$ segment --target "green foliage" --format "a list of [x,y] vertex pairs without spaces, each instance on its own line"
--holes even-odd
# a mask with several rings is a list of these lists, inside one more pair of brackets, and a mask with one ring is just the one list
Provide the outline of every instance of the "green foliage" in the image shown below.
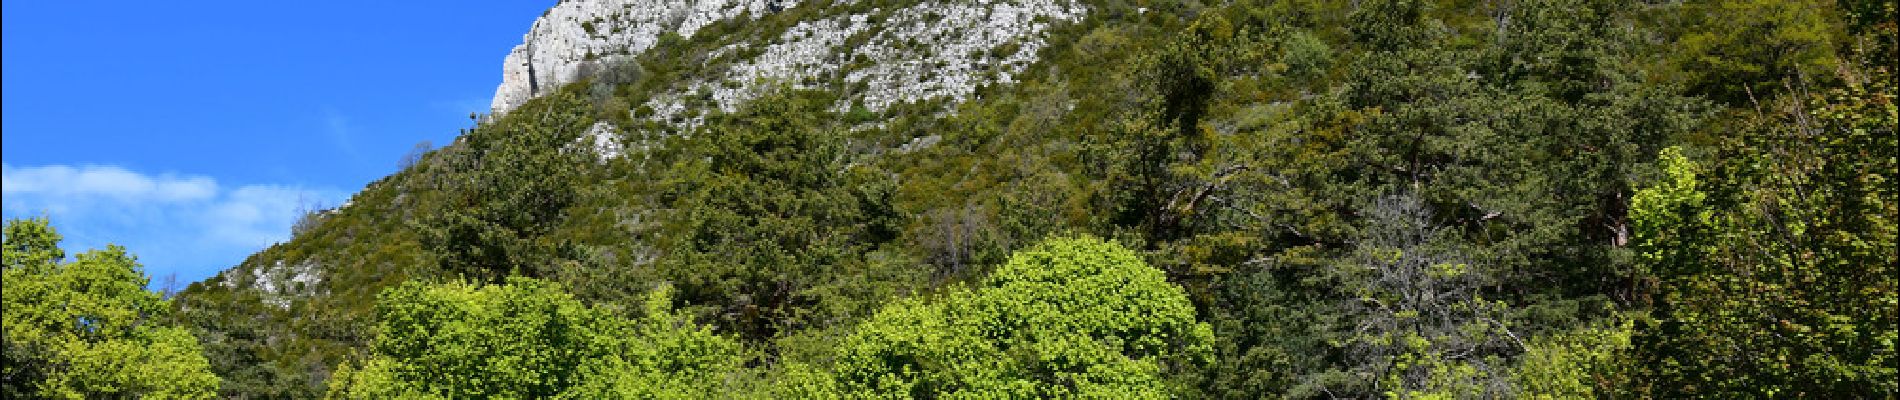
[[1284,50],[1280,60],[1287,66],[1287,74],[1290,78],[1298,80],[1318,78],[1329,68],[1333,58],[1332,49],[1321,39],[1312,33],[1304,31],[1299,31],[1288,34],[1282,46]]
[[442,162],[447,171],[435,177],[435,189],[444,192],[446,205],[438,214],[424,218],[419,226],[424,246],[435,255],[443,270],[486,281],[498,281],[509,274],[543,275],[546,271],[514,271],[515,267],[551,264],[565,249],[563,244],[543,237],[563,216],[575,197],[575,185],[593,153],[578,141],[595,119],[580,83],[563,88],[537,102],[531,102],[500,119],[470,131],[458,146],[446,150]]
[[[593,156],[584,149],[568,147],[592,121],[589,107],[578,86],[524,104],[535,112],[511,114],[484,120],[461,140],[422,155],[402,171],[373,183],[286,242],[257,253],[232,270],[186,288],[175,302],[175,318],[188,325],[204,344],[214,371],[226,380],[220,390],[222,396],[306,399],[321,396],[325,379],[347,356],[367,346],[372,336],[374,302],[383,289],[417,277],[467,276],[472,279],[499,279],[518,265],[494,263],[576,259],[569,247],[544,236],[566,216],[566,210],[544,208],[572,202],[574,183],[586,180],[580,172]],[[546,262],[519,273],[544,274],[565,262]],[[301,284],[286,278],[303,276]]]
[[1490,280],[1483,269],[1474,266],[1457,241],[1435,223],[1429,209],[1418,199],[1402,195],[1383,198],[1368,207],[1366,232],[1360,233],[1351,263],[1336,272],[1356,298],[1346,309],[1357,324],[1348,342],[1348,355],[1357,361],[1348,372],[1373,384],[1372,388],[1343,387],[1406,398],[1425,393],[1450,393],[1465,397],[1500,397],[1511,393],[1504,366],[1507,358],[1523,350],[1514,333],[1502,322],[1507,303],[1486,299],[1478,289]]
[[[586,397],[666,397],[681,390],[716,397],[1458,397],[1882,397],[1893,392],[1894,248],[1892,1],[1732,0],[1690,2],[1365,0],[1089,2],[1086,20],[1051,23],[1041,47],[1014,43],[966,55],[978,59],[1039,47],[1038,63],[957,103],[934,100],[874,110],[858,107],[864,87],[844,79],[865,62],[845,59],[837,71],[775,89],[734,111],[715,109],[709,96],[686,96],[688,126],[650,121],[649,99],[702,82],[725,82],[726,71],[796,24],[860,13],[873,27],[845,40],[859,44],[914,0],[837,3],[820,2],[708,25],[690,37],[667,33],[645,54],[475,127],[455,143],[426,155],[237,269],[187,290],[175,307],[201,340],[230,397],[311,398],[345,356],[375,348],[378,292],[411,280],[497,282],[526,275],[560,283],[564,306],[623,333],[672,326],[689,314],[729,335],[625,333],[723,348],[672,365],[707,365],[687,378],[637,360],[675,360],[658,346],[580,345],[599,357],[546,357],[563,392]],[[397,388],[391,358],[370,354],[332,383]],[[591,158],[580,132],[607,121],[628,151],[616,159]],[[1010,255],[1055,233],[1104,236],[1139,248],[1132,253],[1069,239]],[[318,281],[288,292],[265,277],[301,265],[322,272]],[[521,371],[471,368],[462,379],[527,381]],[[1101,312],[1118,304],[1152,306],[1156,313]],[[676,299],[652,301],[662,283],[677,288]],[[618,319],[666,314],[673,324]],[[1113,256],[1052,257],[1060,249]],[[447,292],[489,293],[472,283]]]
[[1325,396],[1331,387],[1366,380],[1349,378],[1343,374],[1323,374],[1333,366],[1329,354],[1337,351],[1341,337],[1333,332],[1333,327],[1344,322],[1346,302],[1315,298],[1311,293],[1324,293],[1322,289],[1306,287],[1298,279],[1291,279],[1286,272],[1294,267],[1288,263],[1277,271],[1267,270],[1239,276],[1229,276],[1218,282],[1219,291],[1206,319],[1214,328],[1218,340],[1215,344],[1216,364],[1200,372],[1198,384],[1206,396],[1214,398],[1246,398],[1277,394],[1285,397],[1302,398]]
[[1346,27],[1356,43],[1362,43],[1374,52],[1383,51],[1395,51],[1418,46],[1419,42],[1427,40],[1432,30],[1425,15],[1430,2],[1418,0],[1375,0],[1356,5],[1348,18]]
[[25,220],[9,220],[4,227],[4,247],[0,247],[4,252],[4,261],[0,261],[0,267],[8,270],[17,269],[42,268],[59,263],[66,258],[65,251],[57,246],[62,237],[51,226],[49,221],[43,218]]
[[1351,129],[1345,146],[1353,152],[1340,181],[1326,182],[1344,196],[1372,196],[1394,192],[1415,192],[1483,259],[1477,265],[1499,281],[1498,301],[1530,301],[1543,296],[1569,297],[1608,292],[1627,297],[1629,272],[1617,255],[1629,236],[1625,217],[1631,178],[1643,172],[1661,145],[1686,134],[1707,115],[1701,101],[1675,94],[1671,87],[1654,85],[1631,57],[1641,37],[1616,26],[1636,10],[1627,2],[1537,1],[1520,3],[1500,11],[1508,26],[1489,20],[1468,22],[1488,40],[1461,37],[1456,29],[1429,29],[1423,38],[1437,45],[1371,51],[1347,78],[1351,88],[1341,99],[1365,120]]
[[4,241],[4,381],[0,383],[0,393],[6,397],[69,398],[139,397],[160,398],[212,398],[220,379],[212,374],[198,342],[186,329],[168,324],[169,301],[145,289],[146,279],[134,257],[118,246],[84,252],[67,262],[57,243],[62,239],[46,219],[7,220]]
[[1625,396],[1633,382],[1629,382],[1630,371],[1636,367],[1631,360],[1631,339],[1633,327],[1631,320],[1626,318],[1610,318],[1579,329],[1554,333],[1529,340],[1526,350],[1512,376],[1519,391],[1518,395],[1525,398],[1548,399],[1615,398]]
[[655,266],[660,276],[678,285],[682,301],[701,308],[708,319],[749,339],[767,339],[781,331],[838,324],[853,315],[868,314],[874,304],[860,300],[890,296],[913,279],[897,268],[908,266],[904,259],[880,253],[880,246],[895,239],[896,217],[891,201],[894,183],[889,175],[859,164],[849,152],[836,115],[823,111],[832,99],[815,93],[784,90],[760,99],[739,113],[710,115],[703,130],[692,136],[666,139],[661,151],[653,152],[639,190],[657,214],[657,225],[645,233],[663,256]]
[[[1640,375],[1655,395],[1670,397],[1889,397],[1896,389],[1896,328],[1900,292],[1896,292],[1896,226],[1894,129],[1897,119],[1889,69],[1865,65],[1861,71],[1876,77],[1865,86],[1853,86],[1814,98],[1783,97],[1777,112],[1742,121],[1739,132],[1715,151],[1717,158],[1706,167],[1669,153],[1668,179],[1641,192],[1631,217],[1641,222],[1637,246],[1659,286],[1654,321],[1640,326],[1636,353],[1649,368]],[[1699,185],[1700,171],[1712,171],[1710,185]]]
[[1654,273],[1662,275],[1679,275],[1703,260],[1711,237],[1712,211],[1707,203],[1708,195],[1699,189],[1700,183],[1695,165],[1684,156],[1680,148],[1673,147],[1664,150],[1658,157],[1665,177],[1653,186],[1638,191],[1632,200],[1630,216],[1637,240],[1634,244],[1641,262]]
[[656,288],[646,300],[645,315],[637,320],[624,320],[602,309],[584,306],[554,283],[524,278],[510,278],[506,284],[494,285],[408,283],[386,291],[378,306],[378,336],[370,348],[370,357],[357,365],[344,365],[330,381],[330,398],[690,398],[719,388],[725,374],[735,371],[746,358],[739,345],[671,313],[669,288]]
[[[1162,246],[1158,252],[1200,270],[1234,271],[1207,284],[1231,289],[1207,293],[1207,304],[1234,366],[1205,371],[1206,387],[1221,383],[1255,388],[1251,393],[1224,387],[1215,392],[1231,398],[1268,391],[1295,397],[1454,394],[1464,396],[1508,396],[1518,391],[1508,372],[1525,351],[1518,339],[1579,324],[1594,317],[1559,305],[1594,296],[1629,297],[1637,288],[1620,249],[1628,237],[1624,215],[1632,177],[1641,175],[1662,145],[1688,133],[1707,115],[1701,102],[1678,94],[1639,66],[1644,26],[1633,26],[1640,9],[1622,1],[1530,1],[1495,7],[1453,2],[1381,1],[1346,7],[1343,20],[1324,6],[1278,18],[1338,22],[1309,31],[1333,53],[1333,71],[1306,75],[1322,82],[1248,82],[1236,75],[1216,98],[1207,125],[1219,134],[1231,128],[1233,140],[1215,139],[1200,164],[1210,202],[1197,229],[1211,233]],[[1418,212],[1395,227],[1384,206],[1396,192]],[[1296,39],[1285,39],[1282,59],[1289,58]],[[1269,324],[1302,324],[1303,328],[1265,328]]]
[[1692,3],[1682,9],[1685,30],[1672,48],[1692,90],[1735,105],[1758,106],[1793,84],[1806,84],[1811,80],[1828,78],[1837,61],[1831,43],[1839,42],[1840,24],[1832,15],[1838,12],[1835,2],[1816,0],[1718,0]]
[[1134,253],[1098,238],[1055,239],[1017,253],[976,289],[953,289],[937,301],[904,300],[885,308],[841,342],[837,369],[840,391],[852,398],[925,398],[941,396],[956,398],[1167,398],[1172,393],[1162,378],[1171,365],[1206,363],[1213,338],[1207,325],[1195,321],[1193,307],[1179,288],[1167,283],[1162,272],[1147,266]]

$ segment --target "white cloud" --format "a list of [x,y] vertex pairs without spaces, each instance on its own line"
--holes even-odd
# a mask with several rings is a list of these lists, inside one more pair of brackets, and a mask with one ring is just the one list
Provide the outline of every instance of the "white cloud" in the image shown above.
[[181,177],[170,174],[153,177],[142,175],[114,166],[85,165],[76,168],[62,165],[20,168],[0,163],[0,191],[8,196],[41,194],[67,198],[101,198],[122,201],[143,201],[172,202],[205,200],[215,195],[216,183],[210,178],[199,176]]
[[266,246],[287,238],[289,228],[306,208],[316,207],[318,200],[313,192],[295,187],[270,185],[252,185],[240,187],[228,193],[228,201],[219,203],[207,210],[205,217],[211,222],[212,236],[217,240],[261,246]]
[[290,228],[302,211],[315,207],[337,205],[345,193],[336,190],[287,185],[246,185],[224,188],[215,179],[203,175],[145,174],[115,166],[83,165],[11,166],[0,162],[4,214],[10,218],[46,215],[67,239],[69,254],[111,243],[123,245],[140,256],[154,277],[174,273],[187,280],[197,280],[233,265],[255,251],[289,238]]

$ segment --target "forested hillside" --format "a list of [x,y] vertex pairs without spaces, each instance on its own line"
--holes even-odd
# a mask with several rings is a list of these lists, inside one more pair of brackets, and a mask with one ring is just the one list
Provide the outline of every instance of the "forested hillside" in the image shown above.
[[[1043,17],[1033,63],[992,63],[973,94],[890,103],[866,99],[879,81],[852,78],[885,61],[850,57],[798,79],[730,79],[808,22],[857,18],[872,27],[840,37],[838,46],[895,46],[875,26],[942,4],[913,0],[816,1],[708,24],[690,36],[667,34],[642,54],[608,63],[503,113],[476,116],[455,143],[420,153],[340,207],[307,215],[292,238],[166,300],[139,298],[142,340],[189,341],[167,329],[189,330],[203,359],[221,398],[1888,398],[1900,393],[1899,145],[1896,141],[1896,2],[1889,0],[1391,0],[1083,1],[1077,19]],[[45,221],[13,221],[6,227],[6,391],[23,396],[212,395],[199,378],[192,392],[51,378],[91,372],[71,343],[104,341],[87,322],[63,325],[22,310],[60,307],[23,289],[85,293],[94,286],[37,283],[116,256],[49,257]],[[1025,38],[957,59],[1018,60]],[[736,104],[720,88],[752,93]]]

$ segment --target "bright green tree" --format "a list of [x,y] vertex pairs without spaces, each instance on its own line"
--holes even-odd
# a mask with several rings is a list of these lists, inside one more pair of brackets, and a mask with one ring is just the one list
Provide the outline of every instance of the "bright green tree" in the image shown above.
[[907,299],[885,308],[842,342],[836,372],[838,389],[851,398],[1165,398],[1172,394],[1164,378],[1172,365],[1205,362],[1213,338],[1209,326],[1198,322],[1183,290],[1167,281],[1161,270],[1147,266],[1136,254],[1115,244],[1092,238],[1055,239],[1016,253],[977,289],[954,289],[938,300]]
[[118,245],[82,253],[67,262],[57,243],[62,239],[46,219],[8,220],[4,228],[4,305],[4,397],[83,398],[122,397],[172,398],[212,398],[221,380],[212,374],[198,342],[186,329],[171,325],[169,301],[144,288],[148,282],[135,258]]
[[645,315],[637,320],[622,319],[603,309],[585,306],[554,283],[519,277],[507,279],[506,284],[429,284],[410,282],[384,292],[377,306],[378,333],[366,361],[342,366],[330,381],[330,398],[691,398],[720,389],[726,374],[736,371],[746,358],[738,344],[671,313],[671,289],[663,287],[651,291],[645,303]]
[[1604,319],[1580,328],[1527,339],[1527,347],[1518,364],[1511,372],[1519,398],[1552,399],[1619,398],[1630,386],[1629,371],[1634,366],[1630,356],[1632,324],[1629,318],[1616,317]]
[[1715,150],[1714,160],[1700,165],[1675,152],[1664,153],[1665,180],[1638,193],[1630,214],[1637,227],[1635,246],[1643,268],[1657,281],[1655,319],[1639,327],[1635,350],[1646,368],[1640,375],[1658,397],[1787,397],[1888,398],[1896,391],[1896,324],[1900,324],[1900,296],[1896,274],[1896,183],[1895,100],[1891,71],[1882,66],[1863,69],[1874,79],[1811,98],[1784,97],[1776,102],[1780,110],[1741,121],[1740,131]]

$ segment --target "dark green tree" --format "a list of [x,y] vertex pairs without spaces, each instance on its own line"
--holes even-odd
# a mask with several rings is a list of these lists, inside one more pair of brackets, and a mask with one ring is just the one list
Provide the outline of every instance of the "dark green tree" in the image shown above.
[[[1348,104],[1370,117],[1353,138],[1360,187],[1380,191],[1415,191],[1452,227],[1477,244],[1503,285],[1517,292],[1510,297],[1535,296],[1531,288],[1563,290],[1574,294],[1628,292],[1628,271],[1613,257],[1613,248],[1627,244],[1629,233],[1623,214],[1633,189],[1628,186],[1663,144],[1683,136],[1705,116],[1701,102],[1674,94],[1669,87],[1652,85],[1631,59],[1639,36],[1617,26],[1636,10],[1627,2],[1584,0],[1522,1],[1501,12],[1511,23],[1497,27],[1492,46],[1469,48],[1455,45],[1457,37],[1433,37],[1444,44],[1367,53],[1352,79]],[[1561,286],[1518,284],[1557,281]]]
[[681,301],[703,312],[707,320],[753,341],[769,338],[782,331],[839,324],[873,309],[871,299],[892,295],[910,281],[906,258],[879,249],[896,238],[897,220],[891,201],[894,177],[863,164],[847,147],[846,137],[828,108],[832,98],[817,93],[782,90],[757,100],[739,112],[709,116],[703,128],[691,135],[670,138],[652,155],[641,191],[654,209],[657,225],[645,233],[660,255],[655,266],[660,276],[678,285]]
[[443,271],[476,280],[496,282],[509,275],[541,276],[546,272],[523,266],[549,265],[568,254],[566,244],[545,236],[557,224],[575,199],[576,186],[595,156],[587,144],[581,143],[582,135],[595,120],[581,84],[563,89],[468,131],[456,144],[442,150],[443,165],[433,184],[446,198],[439,211],[422,219],[418,226],[424,247],[434,254]]

